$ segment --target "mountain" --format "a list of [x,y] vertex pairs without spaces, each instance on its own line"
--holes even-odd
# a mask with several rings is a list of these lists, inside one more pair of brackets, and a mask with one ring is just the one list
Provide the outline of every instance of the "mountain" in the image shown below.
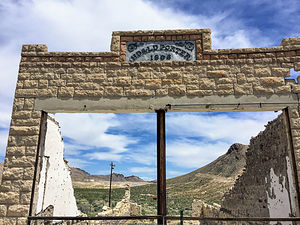
[[[71,177],[73,182],[96,182],[109,181],[110,177],[110,175],[92,175],[85,171],[79,168],[71,168]],[[144,182],[144,180],[136,176],[129,176],[125,177],[123,174],[113,173],[112,177],[112,181],[115,182]]]
[[243,169],[246,164],[246,152],[249,146],[236,143],[231,145],[227,152],[223,155],[222,155],[212,162],[194,171],[184,175],[167,180],[167,188],[168,196],[176,198],[177,197],[184,196],[188,198],[197,199],[201,199],[209,203],[220,203],[222,198],[223,194],[227,191],[233,186],[237,176],[242,173]]

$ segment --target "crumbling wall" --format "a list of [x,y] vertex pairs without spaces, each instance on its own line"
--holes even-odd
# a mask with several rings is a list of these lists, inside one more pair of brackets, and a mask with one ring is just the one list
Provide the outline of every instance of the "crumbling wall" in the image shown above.
[[[237,180],[234,186],[229,192],[225,194],[222,204],[222,210],[235,216],[246,217],[289,217],[296,216],[297,211],[296,206],[297,201],[295,185],[293,180],[292,167],[290,157],[291,151],[291,147],[287,130],[288,126],[285,114],[281,114],[278,118],[268,123],[265,130],[261,132],[255,137],[251,139],[249,148],[246,154],[246,165],[243,174]],[[291,222],[285,222],[281,224],[291,224]],[[278,224],[275,222],[269,224]]]
[[79,215],[74,194],[70,173],[70,169],[67,163],[64,159],[64,146],[58,124],[55,120],[47,118],[47,130],[45,140],[45,145],[44,150],[41,154],[41,168],[39,181],[38,188],[38,196],[36,210],[36,214],[38,214],[49,206],[53,205],[53,216],[75,216]]

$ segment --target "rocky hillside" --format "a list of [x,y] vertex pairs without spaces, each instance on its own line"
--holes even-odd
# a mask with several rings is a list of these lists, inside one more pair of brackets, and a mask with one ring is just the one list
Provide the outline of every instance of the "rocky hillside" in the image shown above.
[[246,163],[246,158],[245,154],[249,146],[236,143],[230,147],[226,153],[207,165],[196,170],[190,173],[177,177],[167,180],[167,190],[170,196],[177,197],[184,195],[185,196],[194,199],[201,199],[207,202],[216,203],[220,203],[222,197],[224,193],[228,191],[234,184],[237,175],[241,173]]
[[[92,175],[81,169],[77,168],[71,168],[71,177],[73,182],[96,182],[109,181],[110,177],[110,175]],[[144,182],[144,180],[136,176],[128,176],[126,177],[122,174],[113,173],[112,180],[114,182]]]

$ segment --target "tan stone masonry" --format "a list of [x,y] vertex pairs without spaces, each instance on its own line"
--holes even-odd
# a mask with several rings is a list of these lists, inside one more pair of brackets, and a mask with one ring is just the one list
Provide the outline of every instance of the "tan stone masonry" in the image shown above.
[[[300,38],[290,38],[284,39],[279,47],[236,49],[223,49],[211,50],[210,29],[201,29],[197,30],[138,31],[122,32],[113,32],[111,47],[111,52],[49,52],[46,45],[23,45],[22,54],[17,82],[3,175],[0,191],[0,224],[25,224],[29,211],[36,155],[39,139],[41,116],[41,110],[48,112],[152,112],[156,109],[165,108],[176,111],[239,111],[278,110],[288,107],[291,120],[292,138],[295,154],[297,171],[300,171],[300,120],[298,110],[298,95],[300,87],[294,80],[284,79],[290,76],[290,69],[300,70]],[[161,41],[163,40],[195,40],[197,49],[197,60],[180,62],[138,62],[130,63],[125,61],[126,41]],[[295,177],[299,176],[298,172]]]

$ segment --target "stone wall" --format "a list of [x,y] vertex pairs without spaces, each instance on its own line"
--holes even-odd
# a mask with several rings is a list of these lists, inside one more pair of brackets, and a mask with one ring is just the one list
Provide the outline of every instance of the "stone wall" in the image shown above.
[[[298,210],[296,189],[293,174],[291,159],[291,147],[288,132],[288,128],[287,119],[284,113],[273,121],[268,123],[265,130],[250,140],[249,148],[246,154],[246,165],[243,174],[237,180],[234,186],[229,192],[225,194],[222,204],[224,211],[234,216],[245,217],[296,217]],[[281,224],[291,225],[293,223],[285,222]],[[278,224],[275,222],[269,224]]]
[[[171,111],[231,111],[276,110],[289,107],[292,130],[292,138],[298,170],[300,170],[300,121],[297,109],[300,86],[293,80],[284,79],[290,75],[290,68],[300,71],[300,38],[288,38],[283,40],[279,47],[241,49],[225,49],[211,50],[210,29],[192,30],[143,31],[129,32],[114,32],[112,37],[111,52],[49,52],[46,45],[23,45],[22,54],[14,100],[11,124],[6,153],[2,183],[0,189],[0,224],[26,224],[26,218],[29,212],[37,153],[44,140],[39,138],[43,132],[41,121],[42,111],[49,112],[153,112],[157,109],[167,109]],[[197,48],[197,60],[180,62],[136,62],[130,63],[125,61],[125,51],[126,41],[136,41],[189,40],[195,40]],[[186,105],[192,103],[192,108]]]

